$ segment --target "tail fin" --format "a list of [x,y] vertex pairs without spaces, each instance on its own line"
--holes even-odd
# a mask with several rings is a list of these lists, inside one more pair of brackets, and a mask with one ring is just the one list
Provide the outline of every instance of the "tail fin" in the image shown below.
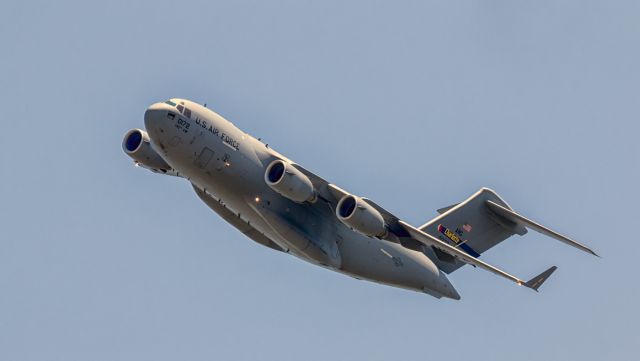
[[[522,235],[527,234],[527,228],[531,229],[556,239],[592,254],[596,255],[592,250],[583,245],[522,216],[515,212],[498,194],[487,188],[483,188],[466,200],[454,206],[446,207],[440,215],[423,225],[420,230],[440,239],[476,258],[489,249],[515,234]],[[466,263],[464,263],[434,248],[426,251],[436,262],[438,267],[446,273],[451,273]],[[525,284],[536,290],[556,268],[552,268]]]

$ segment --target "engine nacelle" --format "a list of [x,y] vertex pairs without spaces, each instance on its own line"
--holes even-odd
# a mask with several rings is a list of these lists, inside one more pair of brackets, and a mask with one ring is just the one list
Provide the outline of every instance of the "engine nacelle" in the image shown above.
[[281,195],[289,199],[299,203],[308,202],[314,202],[316,199],[316,192],[309,178],[293,166],[281,160],[274,160],[266,169],[264,179],[267,184],[275,191]]
[[132,129],[126,133],[122,144],[124,152],[134,160],[139,165],[154,171],[164,173],[171,172],[172,168],[151,146],[148,133],[140,129]]
[[345,195],[338,203],[336,209],[336,215],[341,222],[360,233],[370,237],[384,237],[387,232],[384,220],[382,214],[361,198],[353,195]]

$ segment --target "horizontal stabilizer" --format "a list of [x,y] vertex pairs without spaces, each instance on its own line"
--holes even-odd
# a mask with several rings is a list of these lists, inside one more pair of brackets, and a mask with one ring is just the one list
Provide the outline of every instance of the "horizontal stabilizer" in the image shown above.
[[539,287],[546,281],[549,277],[557,268],[556,266],[553,266],[548,269],[537,276],[533,278],[523,285],[534,290],[537,292]]
[[487,207],[501,217],[516,224],[529,228],[540,233],[548,236],[586,252],[599,257],[593,250],[567,237],[562,235],[527,218],[488,199],[486,202]]
[[437,213],[439,214],[443,214],[450,210],[451,209],[457,206],[460,203],[456,203],[449,206],[438,209],[437,208]]

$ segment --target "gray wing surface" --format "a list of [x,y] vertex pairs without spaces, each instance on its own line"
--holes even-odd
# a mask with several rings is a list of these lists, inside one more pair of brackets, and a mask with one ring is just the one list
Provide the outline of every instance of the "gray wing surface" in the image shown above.
[[278,251],[284,251],[282,248],[267,237],[242,220],[218,202],[196,187],[192,185],[195,192],[200,199],[210,208],[224,219],[224,220],[232,225],[249,238],[262,245]]
[[486,206],[500,216],[520,226],[529,228],[576,248],[599,257],[593,250],[585,246],[580,243],[560,234],[525,217],[505,207],[490,200],[486,200]]
[[[529,228],[573,246],[586,252],[596,255],[591,249],[516,213],[498,194],[487,188],[483,188],[464,201],[438,210],[441,214],[419,228],[411,226],[369,199],[362,198],[381,213],[390,232],[385,240],[400,244],[409,249],[420,251],[433,260],[440,269],[447,273],[453,272],[464,264],[469,264],[481,268],[519,284],[535,290],[557,269],[553,266],[526,282],[479,259],[482,253],[515,234],[524,235]],[[318,191],[320,197],[335,208],[340,198],[349,193],[298,165],[294,164],[300,171],[308,176]]]

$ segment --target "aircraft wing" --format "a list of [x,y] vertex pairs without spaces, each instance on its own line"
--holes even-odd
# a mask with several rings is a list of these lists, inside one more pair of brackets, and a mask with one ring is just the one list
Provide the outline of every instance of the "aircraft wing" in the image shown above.
[[399,221],[400,225],[404,227],[413,238],[426,245],[434,247],[466,263],[486,270],[516,283],[536,290],[551,274],[557,267],[553,266],[531,280],[526,282],[481,260],[470,255],[459,248],[454,247],[418,229],[403,221]]
[[210,196],[192,184],[193,189],[199,198],[211,209],[245,235],[254,241],[262,245],[281,252],[288,252],[288,251],[279,246],[279,245],[244,221],[219,202],[215,200]]
[[335,207],[338,201],[345,195],[350,194],[335,185],[328,182],[324,179],[314,173],[295,163],[292,163],[293,166],[308,177],[310,179],[320,198],[331,204]]
[[493,201],[486,201],[486,206],[497,214],[512,222],[521,226],[529,228],[576,248],[599,257],[593,250],[580,243],[558,233],[513,211]]
[[[407,248],[422,252],[426,249],[431,249],[437,252],[437,258],[444,257],[450,258],[449,263],[457,260],[470,265],[481,268],[518,284],[532,289],[536,291],[557,268],[554,265],[529,281],[525,281],[481,260],[463,249],[465,247],[454,246],[423,231],[403,221],[371,200],[363,198],[370,205],[380,212],[390,232],[389,236],[383,239],[390,242],[399,243]],[[504,218],[507,222],[511,222],[508,227],[516,229],[515,233],[522,234],[527,233],[524,227],[528,227],[585,251],[596,255],[593,251],[582,245],[526,218],[494,202],[486,202],[486,207]],[[334,210],[339,200],[350,193],[333,184],[329,183],[320,177],[298,165],[293,164],[296,168],[309,177],[319,193],[319,197],[331,205]],[[456,208],[463,207],[465,204],[456,204],[437,211],[444,215]]]
[[412,237],[427,246],[432,246],[439,249],[444,252],[447,253],[468,264],[482,268],[519,284],[524,284],[524,281],[510,274],[499,269],[468,254],[462,250],[454,247],[420,230],[403,221],[398,222],[404,227]]

